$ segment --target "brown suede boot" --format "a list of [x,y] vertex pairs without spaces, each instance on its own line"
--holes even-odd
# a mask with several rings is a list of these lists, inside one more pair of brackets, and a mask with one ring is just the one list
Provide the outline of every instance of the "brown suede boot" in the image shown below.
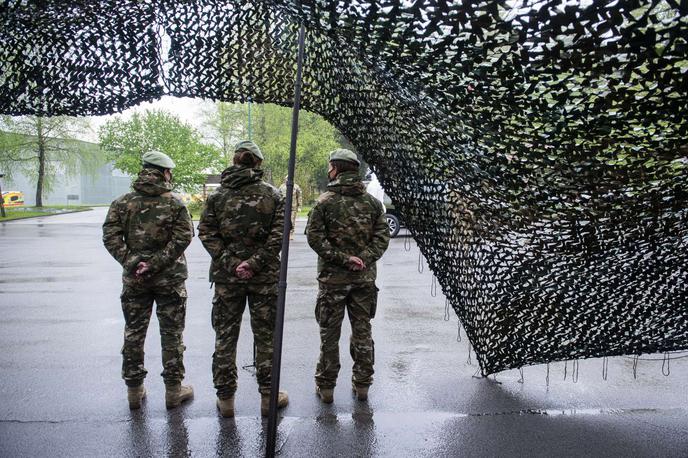
[[329,404],[333,403],[333,397],[334,389],[332,388],[322,388],[318,386],[316,386],[316,393],[320,398],[323,403]]
[[[269,416],[270,394],[261,394],[261,416]],[[282,408],[287,406],[289,400],[287,392],[281,390],[278,394],[278,401],[277,405],[278,409]]]
[[186,386],[179,384],[174,385],[166,386],[166,392],[165,397],[166,407],[169,409],[177,407],[183,402],[188,400],[193,399],[193,388],[190,386]]
[[136,387],[128,387],[127,394],[128,403],[131,410],[139,409],[141,406],[141,404],[146,395],[146,391],[143,384]]
[[234,396],[226,399],[222,399],[218,398],[216,404],[219,410],[222,417],[229,418],[234,417],[235,413],[234,408]]
[[358,386],[354,384],[352,384],[352,389],[353,391],[356,395],[358,400],[361,401],[365,401],[369,398],[368,397],[369,386]]

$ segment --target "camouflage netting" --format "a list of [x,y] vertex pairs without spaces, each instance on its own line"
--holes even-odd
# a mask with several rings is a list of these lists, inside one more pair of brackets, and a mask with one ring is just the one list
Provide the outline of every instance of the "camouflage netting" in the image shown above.
[[303,107],[326,117],[346,135],[370,163],[398,207],[462,322],[476,351],[483,374],[525,365],[566,359],[688,349],[688,206],[687,202],[688,66],[688,1],[473,1],[412,0],[402,1],[195,1],[171,0],[5,1],[2,7],[0,35],[0,112],[8,114],[80,115],[112,113],[163,95],[202,97],[218,100],[292,103],[298,23],[307,26]]

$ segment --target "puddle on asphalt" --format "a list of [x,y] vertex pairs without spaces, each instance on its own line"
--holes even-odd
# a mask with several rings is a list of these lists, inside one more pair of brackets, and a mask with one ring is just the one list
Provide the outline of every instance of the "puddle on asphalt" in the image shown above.
[[[31,290],[31,294],[57,294],[72,293],[74,290]],[[14,294],[25,295],[27,290],[8,291],[0,290],[0,294]]]
[[85,277],[75,276],[54,277],[6,277],[0,279],[0,284],[25,283],[54,283],[66,281],[83,281]]
[[[129,432],[123,438],[122,456],[232,456],[245,457],[264,456],[267,431],[267,420],[257,417],[240,416],[226,419],[215,417],[186,418],[183,410],[168,412],[166,417],[149,417],[142,411],[134,413],[129,425]],[[277,426],[276,450],[278,454],[285,445],[299,419],[295,417],[281,417]]]
[[640,408],[632,409],[610,408],[592,408],[574,409],[526,409],[515,411],[463,414],[456,414],[457,417],[495,416],[506,415],[531,415],[560,416],[579,416],[616,415],[623,415],[628,414],[632,415],[643,414],[653,414],[673,412],[680,412],[684,410],[679,408],[673,409],[662,409]]

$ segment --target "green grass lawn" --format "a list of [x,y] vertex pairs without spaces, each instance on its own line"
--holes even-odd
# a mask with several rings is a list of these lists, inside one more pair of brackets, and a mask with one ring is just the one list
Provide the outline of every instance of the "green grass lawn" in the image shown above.
[[5,208],[6,217],[0,216],[0,222],[22,219],[40,216],[48,216],[79,211],[90,210],[91,206],[65,205],[53,205],[49,206],[43,206],[42,208],[32,207],[19,207]]
[[[41,208],[52,210],[52,209],[65,210],[85,210],[92,209],[96,205],[45,205]],[[24,207],[27,208],[38,208],[36,207]],[[108,205],[101,205],[104,206],[110,206]]]
[[26,218],[45,215],[45,212],[27,211],[19,211],[7,209],[5,211],[6,217],[0,216],[0,222]]

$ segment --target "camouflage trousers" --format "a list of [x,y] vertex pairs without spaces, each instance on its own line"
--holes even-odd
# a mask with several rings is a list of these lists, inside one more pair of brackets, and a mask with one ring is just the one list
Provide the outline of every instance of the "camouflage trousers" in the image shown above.
[[273,340],[277,295],[277,284],[254,284],[246,283],[224,284],[216,283],[212,314],[212,325],[216,333],[215,348],[212,364],[213,381],[219,398],[224,399],[233,396],[237,388],[237,375],[236,356],[242,316],[248,300],[251,327],[253,332],[256,349],[256,376],[260,393],[270,393],[273,347]]
[[124,286],[121,298],[122,308],[125,320],[124,341],[122,352],[123,359],[122,368],[122,377],[128,386],[137,386],[141,384],[146,376],[147,372],[144,366],[144,344],[154,302],[156,303],[156,312],[159,323],[161,341],[163,369],[162,376],[167,386],[183,381],[185,370],[183,363],[183,353],[185,349],[182,335],[185,324],[187,293],[183,282],[173,286],[161,287],[138,287]]
[[364,386],[370,386],[373,380],[374,350],[374,344],[371,331],[371,320],[375,314],[377,299],[377,289],[374,283],[370,283],[346,285],[329,285],[320,283],[315,312],[316,319],[320,327],[320,354],[316,369],[315,380],[317,385],[323,388],[334,388],[340,368],[339,349],[339,343],[345,310],[347,311],[352,330],[350,341],[350,353],[354,363],[353,368],[352,381],[355,385]]
[[295,230],[296,220],[298,212],[298,210],[296,210],[291,212],[291,220],[290,233],[290,237],[294,238],[293,237]]

